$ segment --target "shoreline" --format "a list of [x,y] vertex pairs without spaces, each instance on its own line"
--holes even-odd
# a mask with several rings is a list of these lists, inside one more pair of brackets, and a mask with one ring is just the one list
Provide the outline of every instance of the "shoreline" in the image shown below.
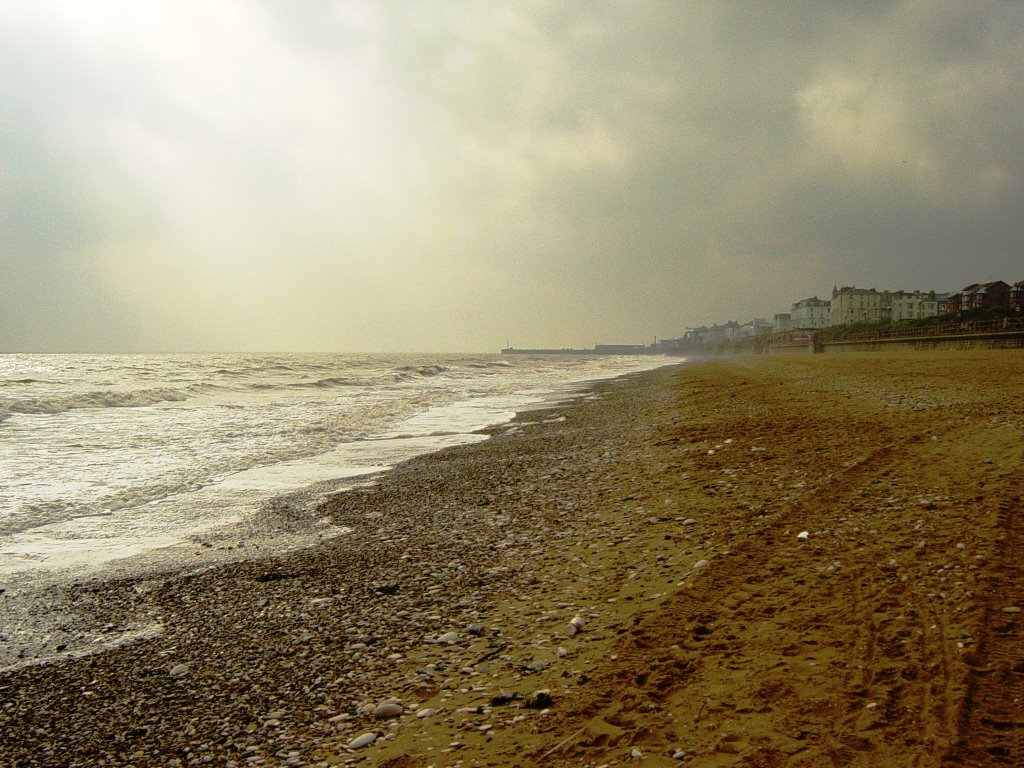
[[[227,521],[185,535],[168,545],[142,547],[131,555],[95,560],[86,557],[76,564],[59,566],[29,566],[3,574],[4,601],[0,605],[0,627],[9,627],[0,650],[0,672],[102,652],[159,631],[157,626],[129,621],[115,628],[104,626],[102,633],[85,632],[73,622],[74,605],[66,598],[70,586],[101,585],[106,582],[133,580],[150,588],[154,583],[243,561],[258,560],[297,552],[348,534],[348,529],[335,525],[318,512],[327,498],[372,484],[400,464],[450,447],[470,445],[485,439],[520,414],[570,401],[601,381],[617,378],[618,374],[565,382],[529,396],[517,395],[508,399],[519,401],[519,411],[488,412],[491,423],[466,424],[466,416],[457,416],[452,428],[441,432],[416,432],[373,438],[372,442],[395,443],[396,462],[384,467],[352,467],[357,473],[314,483],[304,488],[284,491],[259,503],[258,509],[240,520]],[[474,404],[471,400],[443,406],[458,411]],[[335,448],[332,452],[360,446],[358,441]],[[405,447],[405,442],[424,443],[418,448]]]
[[[125,366],[125,393],[105,391],[108,382],[91,380],[89,358],[52,364],[52,375],[11,380],[3,401],[18,418],[4,429],[6,447],[0,462],[10,476],[0,543],[0,582],[9,575],[61,569],[84,571],[130,555],[196,541],[232,520],[248,520],[262,506],[313,507],[324,494],[345,489],[348,475],[369,473],[460,441],[477,439],[476,430],[510,419],[520,405],[553,393],[573,379],[653,364],[620,359],[576,366],[571,360],[554,367],[523,361],[515,366],[491,356],[448,355],[427,366],[423,357],[373,358],[334,356],[308,360],[266,357],[222,368],[218,359],[202,356],[191,366],[152,364],[157,381],[141,381],[136,366]],[[74,365],[84,367],[84,383],[72,384]],[[26,370],[50,370],[37,361],[24,363]],[[58,396],[56,388],[82,391]]]
[[[374,486],[339,494],[323,510],[352,534],[288,556],[228,564],[145,588],[130,579],[68,590],[81,615],[99,629],[139,614],[163,624],[164,634],[101,654],[0,674],[0,726],[17,737],[0,745],[0,762],[13,765],[450,765],[595,765],[633,760],[636,749],[648,765],[675,765],[698,757],[701,765],[815,765],[834,758],[861,765],[938,765],[950,755],[976,756],[987,698],[965,699],[965,690],[985,691],[977,672],[1001,641],[991,626],[994,615],[1018,638],[1019,576],[1005,582],[1018,515],[1022,432],[1020,354],[1003,352],[703,361],[601,381],[568,402],[519,414],[481,443],[442,450],[397,466]],[[373,706],[393,697],[402,700],[399,717],[374,718]],[[366,731],[381,734],[378,743],[350,751],[344,746]],[[550,692],[550,706],[526,707],[541,689]]]

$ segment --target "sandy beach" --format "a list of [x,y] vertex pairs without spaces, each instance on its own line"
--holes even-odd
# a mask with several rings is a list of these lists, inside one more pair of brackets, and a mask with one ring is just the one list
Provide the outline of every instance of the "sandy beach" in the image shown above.
[[403,464],[373,485],[334,497],[321,512],[352,533],[303,552],[194,571],[58,587],[83,626],[99,629],[159,625],[160,633],[114,650],[0,673],[0,766],[612,766],[975,766],[1024,764],[1024,508],[1020,498],[1024,447],[1024,353],[1010,350],[730,358],[688,363],[602,383],[572,402],[521,414],[482,444],[453,448]]

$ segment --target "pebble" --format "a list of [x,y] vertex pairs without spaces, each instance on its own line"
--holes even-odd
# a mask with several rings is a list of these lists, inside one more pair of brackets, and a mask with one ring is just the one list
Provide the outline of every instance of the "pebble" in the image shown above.
[[190,669],[187,664],[181,663],[171,668],[169,672],[170,676],[174,678],[180,678],[189,674]]
[[568,636],[573,636],[581,630],[585,623],[583,618],[577,615],[569,622],[566,628],[566,632]]
[[404,710],[401,704],[394,700],[387,700],[377,705],[374,709],[372,714],[376,718],[385,718],[396,717],[402,714]]
[[693,565],[693,569],[696,570],[701,569],[706,567],[710,564],[708,559],[701,559]]
[[1006,606],[1001,610],[1005,613],[1011,613],[1015,614],[1017,613],[1021,613],[1022,611],[1021,607],[1017,606]]
[[375,733],[371,732],[367,732],[360,735],[349,742],[346,746],[347,749],[354,750],[363,748],[373,743],[377,737]]
[[450,631],[443,634],[436,638],[433,642],[437,644],[455,644],[459,638],[459,634],[454,631]]
[[536,691],[527,698],[525,704],[528,708],[541,710],[541,714],[546,713],[553,703],[553,699],[551,693],[548,689],[542,689]]
[[807,541],[809,537],[809,532],[805,530],[799,533],[796,538],[800,541]]

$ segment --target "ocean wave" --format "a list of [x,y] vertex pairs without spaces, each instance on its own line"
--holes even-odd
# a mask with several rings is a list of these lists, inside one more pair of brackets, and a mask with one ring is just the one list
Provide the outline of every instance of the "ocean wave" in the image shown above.
[[501,368],[509,368],[513,367],[512,364],[506,361],[489,361],[485,362],[472,362],[468,363],[463,367],[478,369]]
[[396,369],[397,373],[395,377],[396,381],[409,379],[416,377],[431,377],[450,370],[446,366],[436,365],[411,365],[401,366]]
[[191,384],[186,389],[189,393],[200,394],[223,392],[230,392],[237,391],[237,387],[217,384],[209,382],[203,382],[196,384]]
[[243,362],[241,366],[237,368],[228,368],[222,367],[214,370],[213,373],[218,376],[239,377],[245,377],[258,375],[262,373],[269,373],[279,372],[290,373],[302,370],[302,367],[297,367],[293,365],[283,363],[249,364]]
[[316,381],[303,383],[295,386],[302,388],[320,388],[324,389],[337,387],[352,386],[359,386],[366,383],[355,379],[343,377],[327,377]]
[[343,377],[328,377],[311,381],[279,383],[267,382],[256,382],[246,385],[249,389],[262,391],[273,390],[316,389],[329,389],[338,387],[367,386],[372,382]]
[[0,538],[24,533],[36,528],[90,518],[108,518],[127,508],[145,508],[151,503],[169,498],[185,492],[197,490],[203,486],[204,482],[184,478],[177,482],[143,484],[136,487],[106,494],[87,500],[69,500],[63,497],[26,499],[17,504],[11,513],[0,515]]
[[124,408],[149,406],[162,402],[175,402],[187,400],[187,394],[179,390],[167,388],[156,388],[126,392],[106,391],[94,391],[74,395],[16,400],[0,404],[0,420],[14,414],[56,414],[78,409],[97,408]]

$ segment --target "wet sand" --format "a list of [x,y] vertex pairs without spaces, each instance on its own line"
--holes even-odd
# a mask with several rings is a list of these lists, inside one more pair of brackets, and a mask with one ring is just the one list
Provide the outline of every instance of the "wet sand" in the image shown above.
[[374,487],[339,495],[324,510],[353,533],[304,552],[161,579],[82,583],[62,595],[94,629],[158,623],[162,633],[116,650],[0,674],[0,765],[488,765],[911,766],[1024,764],[1024,640],[1020,480],[1024,447],[1024,355],[1017,351],[738,358],[695,363],[605,382],[574,403],[524,414],[485,443],[446,450],[402,465]]

